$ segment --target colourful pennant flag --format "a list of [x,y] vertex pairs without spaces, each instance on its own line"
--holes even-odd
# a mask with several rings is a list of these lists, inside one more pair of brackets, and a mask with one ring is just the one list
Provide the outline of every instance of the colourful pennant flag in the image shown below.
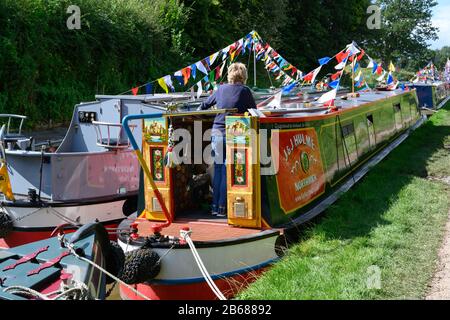
[[181,70],[184,80],[184,84],[185,86],[188,82],[190,78],[191,73],[191,69],[190,67],[186,67]]
[[136,96],[138,94],[139,88],[140,87],[135,87],[131,89],[133,95]]
[[191,75],[194,80],[195,80],[196,76],[196,71],[197,69],[196,64],[193,64],[190,66],[191,70]]
[[335,99],[336,98],[337,90],[338,89],[334,89],[324,94],[318,99],[318,103],[326,103],[331,105]]
[[391,72],[395,72],[395,67],[392,62],[391,60],[388,70]]
[[198,61],[196,64],[197,69],[201,72],[205,74],[208,74],[208,72],[206,68],[202,62],[203,61]]
[[149,84],[146,84],[146,94],[152,94],[153,92],[153,85],[151,83],[147,83]]
[[165,92],[168,93],[168,88],[165,82],[164,78],[160,78],[156,81],[158,81],[158,83]]
[[170,88],[171,91],[175,91],[174,88],[172,80],[170,75],[166,75],[164,78],[163,76],[164,80],[164,81],[168,88]]
[[184,78],[181,70],[178,71],[174,73],[174,77],[176,78],[180,85],[180,86],[184,86],[185,85],[184,80]]
[[386,81],[386,84],[390,85],[391,84],[394,82],[393,76],[392,76],[391,72],[389,72],[388,77]]
[[324,65],[328,63],[331,59],[332,58],[327,57],[323,57],[325,58],[322,58],[318,60],[320,65]]
[[197,90],[197,98],[198,100],[201,96],[203,92],[202,84],[201,79],[197,84],[198,89]]
[[365,55],[365,51],[362,49],[361,48],[361,53],[358,55],[357,60],[360,61],[363,57]]
[[337,59],[338,63],[340,63],[348,58],[349,54],[349,52],[345,52],[343,51],[339,53],[336,56],[336,61]]
[[360,70],[358,74],[355,78],[354,81],[358,82],[359,81],[360,81],[362,75],[362,71]]
[[337,71],[339,72],[334,73],[331,77],[332,80],[336,80],[338,78],[342,75],[342,71]]
[[333,81],[329,83],[328,82],[328,86],[334,89],[338,87],[339,83],[339,80],[334,80],[336,81]]

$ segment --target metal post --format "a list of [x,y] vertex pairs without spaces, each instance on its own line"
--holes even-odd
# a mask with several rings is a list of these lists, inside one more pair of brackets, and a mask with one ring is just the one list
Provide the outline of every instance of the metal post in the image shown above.
[[257,86],[256,77],[256,50],[255,50],[256,48],[254,43],[253,44],[254,61],[254,88],[258,87]]

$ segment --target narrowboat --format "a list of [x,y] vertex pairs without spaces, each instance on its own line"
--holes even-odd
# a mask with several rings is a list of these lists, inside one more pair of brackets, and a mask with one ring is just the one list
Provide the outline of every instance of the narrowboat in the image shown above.
[[[382,159],[424,121],[418,106],[416,91],[399,89],[391,91],[376,91],[338,95],[332,107],[315,101],[303,102],[298,99],[283,100],[280,108],[261,107],[243,115],[226,116],[227,192],[227,217],[219,218],[209,214],[210,192],[208,179],[202,178],[210,173],[210,145],[204,135],[212,125],[214,115],[221,111],[186,111],[181,107],[174,111],[142,115],[131,115],[124,118],[123,124],[128,133],[127,122],[141,119],[144,130],[141,153],[137,142],[130,138],[146,175],[143,184],[144,207],[139,208],[137,220],[128,219],[122,222],[120,229],[132,231],[120,233],[118,241],[131,262],[141,261],[141,268],[128,271],[129,276],[123,281],[135,284],[138,291],[153,299],[210,299],[232,297],[284,254],[286,232],[315,217],[360,179],[368,170]],[[185,142],[185,146],[179,153],[181,158],[196,155],[198,161],[183,161],[173,166],[165,166],[164,161],[168,153],[174,152],[172,137],[166,133],[178,129],[202,138]],[[121,298],[126,299],[139,299],[136,294],[121,286]],[[144,134],[156,126],[164,128],[159,135]]]
[[416,89],[419,102],[419,107],[423,109],[424,113],[431,114],[445,105],[450,99],[450,85],[448,82],[440,80],[434,65],[431,61],[426,67],[418,72],[412,83],[408,84],[409,87]]
[[[129,137],[144,173],[141,183],[141,201],[136,215],[120,224],[118,242],[126,254],[123,282],[133,285],[138,292],[152,299],[224,299],[232,297],[283,256],[286,248],[288,235],[302,224],[315,217],[347,191],[426,119],[419,108],[416,90],[389,88],[370,90],[361,72],[355,77],[363,58],[367,56],[374,74],[388,74],[354,42],[333,57],[319,58],[319,67],[284,87],[271,98],[258,103],[256,109],[250,109],[244,114],[233,114],[235,110],[218,110],[196,111],[201,101],[182,101],[159,112],[124,117],[122,124]],[[219,113],[225,113],[227,212],[225,217],[210,214],[211,184],[213,177],[210,137],[214,117]],[[314,85],[314,80],[324,64],[337,60],[336,71],[325,83],[330,90],[320,95],[282,95],[297,86],[310,83]],[[141,120],[143,129],[142,142],[134,139],[128,124]],[[343,74],[352,74],[352,92],[342,92],[340,84]],[[122,299],[139,299],[138,294],[121,284],[120,292]]]
[[108,269],[117,275],[123,265],[124,255],[120,248],[111,245],[106,229],[100,223],[91,223],[83,226],[74,233],[65,235],[61,232],[58,236],[9,249],[0,251],[0,300],[76,300],[105,299],[107,278],[100,268]]
[[[0,197],[0,247],[8,248],[48,238],[55,227],[64,223],[69,224],[71,229],[97,219],[108,228],[115,228],[121,220],[128,216],[136,210],[139,179],[139,165],[121,125],[121,121],[126,115],[151,112],[146,105],[147,98],[137,99],[133,96],[114,96],[96,95],[96,101],[81,103],[75,106],[71,122],[63,139],[58,143],[40,143],[22,131],[26,116],[9,114],[0,114],[0,140],[1,152],[0,159],[2,167]],[[140,122],[131,125],[136,138],[140,142],[142,129]],[[183,96],[182,94],[169,98],[175,100]],[[155,98],[149,94],[148,99]]]

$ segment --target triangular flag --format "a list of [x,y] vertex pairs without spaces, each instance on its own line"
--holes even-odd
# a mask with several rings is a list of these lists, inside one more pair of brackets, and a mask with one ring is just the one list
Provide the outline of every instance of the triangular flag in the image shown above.
[[360,81],[362,75],[362,71],[360,70],[358,74],[355,78],[354,81],[358,82],[359,81]]
[[342,71],[337,71],[339,72],[334,73],[331,77],[332,80],[336,80],[338,78],[342,75]]
[[313,84],[315,80],[322,67],[323,66],[320,66],[314,70],[313,79],[311,81]]
[[356,47],[354,42],[351,43],[351,44],[347,46],[347,52],[352,56],[357,54],[361,52],[357,47]]
[[165,79],[164,78],[160,78],[156,81],[158,81],[158,83],[167,94],[168,92],[168,88],[165,82]]
[[324,103],[331,102],[336,98],[337,90],[338,89],[334,89],[324,94],[319,98],[317,102],[320,103]]
[[274,109],[279,108],[280,108],[281,105],[282,91],[281,91],[276,94],[275,93],[273,100],[266,106],[269,107],[273,107]]
[[323,57],[325,58],[322,58],[318,60],[320,65],[324,65],[328,63],[331,59],[332,58],[327,57]]
[[153,85],[151,83],[147,83],[149,84],[146,84],[146,94],[152,94],[153,92]]
[[193,64],[190,66],[191,70],[191,74],[193,79],[195,80],[196,76],[196,71],[197,69],[196,64]]
[[198,100],[201,96],[203,92],[202,83],[200,80],[197,84],[198,88],[197,93],[197,98]]
[[[295,89],[295,87],[297,83],[295,82],[292,83],[282,88],[284,94],[287,94],[291,92],[294,87]],[[289,83],[291,79],[292,80],[292,79],[287,78],[288,83]]]
[[138,94],[139,88],[140,87],[135,87],[131,89],[133,95],[136,96]]
[[210,64],[211,65],[213,65],[216,59],[219,54],[219,52],[217,52],[209,56]]
[[166,75],[164,78],[164,81],[167,86],[172,90],[170,91],[174,91],[174,88],[172,80],[170,75]]
[[370,61],[367,67],[365,68],[369,69],[374,67],[374,62],[371,58]]
[[354,66],[353,71],[356,72],[357,71],[359,67],[359,63],[357,61]]
[[361,48],[361,53],[358,55],[357,60],[358,61],[360,61],[363,57],[365,55],[365,51],[362,49]]
[[335,81],[328,83],[328,86],[334,89],[337,88],[339,84],[339,80],[335,80]]
[[393,83],[394,81],[393,77],[391,73],[392,72],[389,72],[388,77],[386,83],[387,84],[389,85]]
[[344,68],[346,64],[346,60],[339,63],[339,64],[335,66],[336,71],[337,70],[341,70],[344,69]]
[[217,66],[215,69],[215,79],[216,81],[220,79],[222,70],[220,66]]
[[381,80],[382,82],[385,76],[386,72],[384,72],[378,79],[377,77],[377,81],[381,82]]
[[392,62],[391,60],[389,67],[389,71],[391,72],[395,72],[395,67]]
[[203,63],[201,62],[203,61],[198,61],[196,64],[197,69],[203,73],[206,74],[208,74],[208,72]]
[[336,56],[336,60],[340,63],[348,58],[349,54],[349,52],[345,52],[343,51],[339,53]]
[[186,85],[184,83],[184,78],[181,70],[180,70],[176,72],[175,71],[174,76],[178,81],[181,86],[182,86]]
[[190,67],[186,67],[181,70],[184,80],[184,84],[185,86],[188,82],[190,78],[191,70],[191,68]]
[[378,68],[378,64],[374,61],[371,62],[373,63],[372,70],[372,74],[375,74],[377,72]]
[[382,74],[383,70],[381,63],[377,68],[376,72],[378,75]]

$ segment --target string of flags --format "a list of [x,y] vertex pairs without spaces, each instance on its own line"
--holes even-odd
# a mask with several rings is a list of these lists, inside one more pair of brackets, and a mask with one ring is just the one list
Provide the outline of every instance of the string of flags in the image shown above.
[[330,88],[330,90],[322,95],[317,101],[331,107],[333,104],[340,86],[341,79],[347,66],[350,65],[352,76],[356,75],[353,79],[354,87],[360,90],[370,89],[362,70],[361,61],[365,56],[369,61],[368,65],[364,68],[371,70],[372,74],[377,76],[377,81],[381,82],[385,81],[387,85],[392,85],[395,81],[393,74],[396,70],[394,65],[391,61],[386,71],[383,67],[382,63],[378,63],[375,59],[371,58],[367,53],[354,42],[352,42],[334,56],[332,57],[325,57],[318,59],[319,66],[300,79],[304,83],[314,84],[321,69],[326,65],[335,60],[338,63],[334,66],[335,72],[326,81],[326,83],[321,83],[322,85]]
[[281,80],[283,87],[290,85],[302,77],[302,72],[284,58],[266,42],[265,43],[256,31],[252,31],[244,37],[222,49],[198,61],[175,72],[143,85],[135,87],[130,90],[133,95],[137,95],[141,89],[145,87],[146,94],[152,94],[155,89],[154,84],[158,84],[161,89],[166,93],[175,92],[175,87],[174,82],[180,87],[184,88],[194,81],[193,87],[197,86],[197,97],[200,97],[204,90],[209,90],[211,87],[216,88],[219,80],[224,77],[224,71],[227,61],[231,63],[240,55],[254,52],[257,61],[263,61],[267,70],[273,74],[276,80]]

